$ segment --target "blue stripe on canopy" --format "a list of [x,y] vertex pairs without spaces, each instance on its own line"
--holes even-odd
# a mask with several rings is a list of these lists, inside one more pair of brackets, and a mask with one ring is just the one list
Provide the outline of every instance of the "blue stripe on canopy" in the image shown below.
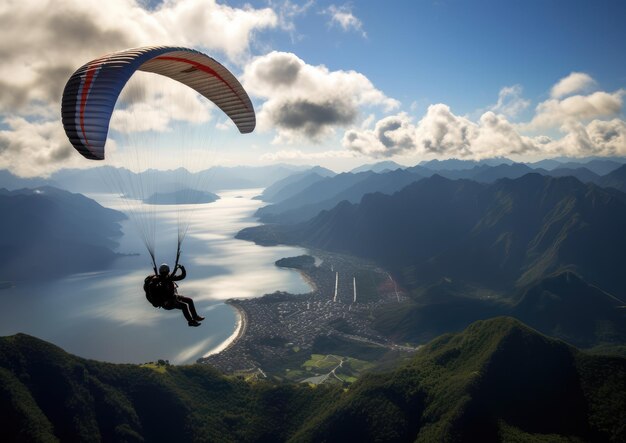
[[117,100],[126,83],[137,70],[163,75],[185,84],[213,102],[230,117],[241,133],[249,133],[254,130],[256,123],[255,113],[250,99],[243,87],[230,71],[212,58],[196,50],[178,47],[145,47],[122,51],[107,55],[86,63],[71,76],[64,89],[62,101],[62,122],[66,133],[74,148],[86,158],[94,160],[103,160],[105,156],[105,148],[111,116]]

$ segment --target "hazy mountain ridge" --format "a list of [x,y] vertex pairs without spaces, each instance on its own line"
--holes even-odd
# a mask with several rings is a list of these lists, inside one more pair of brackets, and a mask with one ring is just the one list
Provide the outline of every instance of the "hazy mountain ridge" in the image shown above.
[[310,168],[311,167],[280,164],[264,166],[216,166],[197,172],[190,172],[183,168],[168,170],[148,170],[138,173],[133,172],[125,168],[117,168],[108,165],[89,169],[62,169],[52,174],[47,178],[23,178],[15,176],[6,170],[0,171],[0,188],[15,189],[37,186],[53,186],[73,192],[88,193],[118,193],[120,189],[115,182],[151,184],[150,192],[173,192],[182,187],[201,187],[201,191],[215,191],[226,189],[264,188],[281,179],[285,178],[290,175]]
[[327,177],[331,177],[337,174],[323,167],[315,167],[305,171],[292,174],[271,184],[256,198],[268,202],[276,202],[285,200],[301,191],[307,187]]
[[406,166],[401,165],[393,161],[383,161],[372,164],[366,164],[350,170],[351,173],[356,173],[370,171],[378,173],[384,172],[393,171],[406,168]]
[[306,187],[301,191],[290,197],[277,203],[263,207],[256,211],[255,215],[262,221],[267,222],[274,219],[276,215],[307,205],[318,203],[329,198],[361,181],[362,181],[376,173],[369,171],[358,173],[357,174],[347,173],[338,174],[332,177],[326,177]]
[[502,179],[493,184],[483,184],[468,180],[449,180],[437,175],[413,183],[393,195],[366,194],[359,205],[343,202],[307,222],[293,225],[268,225],[241,230],[237,237],[265,244],[288,243],[358,255],[372,259],[393,272],[407,288],[413,289],[412,303],[388,308],[376,314],[379,331],[399,341],[422,343],[444,332],[460,330],[474,321],[500,315],[513,315],[543,332],[584,347],[626,343],[626,312],[622,296],[626,291],[626,284],[621,277],[619,264],[626,262],[626,242],[621,232],[626,223],[626,201],[619,191],[581,182],[572,177],[553,178],[531,173],[514,180]]
[[437,175],[411,184],[393,195],[366,194],[359,205],[344,202],[305,223],[292,226],[264,226],[245,229],[238,234],[239,238],[304,245],[371,258],[399,273],[410,274],[422,284],[448,277],[502,289],[529,284],[560,269],[571,267],[585,279],[601,288],[617,294],[626,292],[626,285],[615,265],[626,262],[626,240],[620,233],[626,222],[626,204],[616,191],[602,189],[592,184],[586,185],[571,177],[553,178],[529,174],[515,180],[503,179],[490,185],[464,180],[449,180]]
[[[408,180],[402,183],[407,185],[422,178],[431,177],[436,174],[449,179],[466,179],[484,183],[491,183],[503,178],[515,179],[534,172],[547,176],[557,177],[572,176],[585,183],[590,182],[603,186],[611,186],[621,190],[626,190],[626,177],[616,176],[612,179],[604,177],[585,167],[587,165],[601,172],[612,171],[620,167],[621,163],[613,160],[592,160],[585,163],[551,161],[534,164],[515,163],[507,159],[500,158],[480,161],[450,159],[442,161],[434,160],[411,167],[402,167],[392,171],[387,168],[390,164],[383,162],[364,166],[333,177],[327,177],[322,185],[319,177],[309,176],[298,173],[276,182],[266,192],[261,199],[272,204],[258,210],[256,215],[265,223],[298,223],[313,217],[320,211],[330,209],[342,200],[358,203],[364,194],[373,192],[392,193],[402,188],[392,183],[399,173],[414,174],[414,180]],[[376,172],[376,178],[367,181],[358,179],[366,172]],[[346,187],[350,180],[354,180],[349,191]]]
[[622,441],[625,437],[623,424],[626,420],[626,358],[587,355],[558,341],[552,340],[509,318],[498,318],[475,323],[459,334],[442,336],[423,348],[407,363],[392,371],[364,376],[346,391],[336,387],[281,384],[266,382],[247,383],[238,378],[226,377],[205,365],[144,367],[96,362],[75,357],[50,344],[22,334],[0,338],[0,412],[6,420],[0,431],[2,440],[48,440],[163,441],[182,440],[259,441],[409,441],[498,441],[516,439],[567,438],[574,441]]
[[305,221],[312,218],[322,211],[331,209],[339,203],[343,201],[358,203],[365,194],[375,192],[391,194],[422,178],[418,175],[401,169],[384,173],[376,173],[366,172],[367,176],[357,175],[352,177],[352,181],[345,179],[339,183],[332,183],[332,178],[322,186],[311,186],[296,194],[288,200],[264,207],[259,209],[256,214],[264,223],[296,223]]
[[96,202],[81,195],[49,187],[39,188],[0,192],[0,212],[4,215],[0,221],[0,277],[7,280],[34,279],[63,276],[68,273],[91,271],[107,266],[117,255],[110,250],[118,245],[114,239],[122,234],[118,222],[126,218],[124,214],[101,206]]
[[623,192],[626,192],[626,165],[623,165],[604,176],[600,178],[598,184],[605,187],[609,187],[617,189]]

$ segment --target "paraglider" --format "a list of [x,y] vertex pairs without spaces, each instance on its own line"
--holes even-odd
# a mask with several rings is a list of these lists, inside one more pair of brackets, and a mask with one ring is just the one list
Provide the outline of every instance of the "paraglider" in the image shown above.
[[[250,99],[243,87],[231,72],[211,57],[196,50],[179,47],[158,46],[129,49],[102,56],[83,65],[69,78],[63,93],[61,110],[63,127],[70,142],[81,155],[90,160],[104,160],[106,155],[105,149],[112,115],[117,101],[125,85],[138,70],[170,78],[186,86],[212,102],[227,115],[242,134],[253,132],[256,124],[255,112]],[[159,304],[167,309],[177,308],[182,310],[190,326],[197,326],[199,317],[190,299],[176,294],[174,281],[183,279],[186,275],[185,268],[179,265],[181,247],[186,231],[179,228],[175,265],[171,274],[168,266],[161,267],[164,272],[157,272],[154,241],[150,241],[146,232],[140,233],[151,257],[154,274],[146,278],[144,288],[148,291],[164,282],[170,293],[167,304]],[[139,229],[147,229],[139,225]],[[175,275],[179,269],[181,274]]]
[[[168,310],[177,309],[181,310],[189,326],[199,326],[204,317],[197,314],[194,303],[192,299],[178,294],[176,281],[183,280],[186,276],[185,266],[179,265],[170,273],[169,265],[164,263],[160,265],[157,275],[149,275],[144,281],[144,291],[149,302],[155,307],[160,307]],[[180,268],[181,274],[176,276],[176,273]]]
[[105,160],[105,147],[111,116],[117,100],[125,84],[136,71],[150,72],[171,78],[193,89],[214,103],[229,116],[242,134],[253,132],[256,124],[255,112],[247,94],[233,74],[212,58],[200,52],[191,49],[176,47],[145,47],[116,52],[91,61],[79,68],[69,79],[64,89],[62,101],[62,120],[65,131],[74,148],[84,157],[94,160]]

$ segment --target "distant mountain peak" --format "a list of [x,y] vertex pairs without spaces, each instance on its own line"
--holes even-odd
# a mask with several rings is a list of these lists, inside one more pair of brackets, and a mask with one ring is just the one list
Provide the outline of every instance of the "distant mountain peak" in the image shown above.
[[402,165],[401,165],[393,161],[384,161],[375,163],[363,165],[353,169],[349,172],[353,173],[366,172],[366,171],[381,172],[388,170],[393,171],[397,169],[402,169],[407,167]]

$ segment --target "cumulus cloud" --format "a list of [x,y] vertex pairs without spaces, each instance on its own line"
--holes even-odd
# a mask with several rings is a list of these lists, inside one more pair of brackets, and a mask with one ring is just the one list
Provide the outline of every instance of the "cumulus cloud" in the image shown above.
[[479,158],[485,158],[512,155],[521,155],[538,152],[538,147],[532,139],[518,133],[514,126],[505,118],[492,112],[487,112],[481,116],[475,138],[471,143],[471,150],[474,157]]
[[[587,95],[569,95],[596,83],[587,74],[575,73],[559,81],[552,89],[553,97],[539,104],[530,122],[514,124],[508,120],[529,106],[529,101],[522,98],[522,88],[518,85],[504,88],[500,91],[497,103],[475,121],[465,116],[455,115],[446,104],[431,104],[417,125],[406,112],[384,117],[375,123],[373,129],[369,126],[347,129],[341,142],[347,150],[371,157],[389,157],[400,155],[471,158],[476,159],[503,156],[544,156],[565,155],[578,157],[594,155],[602,156],[615,155],[626,155],[626,122],[616,117],[622,111],[624,90],[613,92],[596,91]],[[523,132],[535,132],[541,130],[557,131],[563,134],[561,138],[555,139],[543,134],[531,136]]]
[[350,130],[345,133],[342,143],[345,148],[373,157],[388,157],[410,153],[428,154],[445,157],[450,156],[470,158],[481,158],[511,154],[524,154],[536,149],[535,145],[528,137],[524,137],[517,133],[512,124],[503,117],[490,111],[483,114],[477,124],[465,117],[456,115],[444,104],[430,105],[425,115],[416,125],[412,124],[410,117],[404,113],[384,118],[377,122],[373,130]]
[[401,113],[396,115],[383,118],[376,123],[374,129],[370,130],[366,129],[357,130],[357,129],[346,131],[342,141],[343,146],[360,153],[375,157],[388,157],[408,151],[412,150],[416,148],[416,140],[415,127],[406,113]]
[[571,123],[564,128],[565,136],[558,140],[553,141],[548,145],[549,149],[562,155],[579,156],[587,156],[591,155],[604,156],[621,156],[626,155],[626,122],[619,119],[613,119],[608,121],[598,120],[593,120],[589,124],[585,125],[579,122],[575,122]]
[[535,115],[529,124],[523,126],[525,129],[532,130],[544,129],[556,127],[578,121],[588,120],[615,115],[621,111],[623,104],[624,91],[620,90],[612,93],[602,91],[598,91],[588,95],[575,95],[562,99],[549,99],[541,103],[537,106]]
[[509,118],[516,117],[530,105],[530,100],[524,99],[522,96],[522,89],[521,85],[515,85],[511,86],[505,87],[500,90],[497,103],[491,107],[492,111],[498,114],[501,114]]
[[244,84],[248,92],[266,100],[257,113],[259,130],[276,130],[277,136],[274,141],[290,143],[304,139],[318,142],[333,133],[335,128],[347,126],[355,122],[362,107],[377,106],[389,110],[399,107],[399,102],[386,96],[379,90],[363,75],[354,71],[331,71],[324,66],[316,66],[308,65],[294,54],[281,52],[272,52],[264,56],[258,57],[246,66],[243,77]]
[[76,166],[86,161],[80,156],[76,155],[72,146],[67,142],[67,138],[60,124],[54,121],[42,122],[30,122],[21,117],[6,118],[1,122],[8,128],[0,131],[0,168],[10,170],[20,176],[48,175],[51,168]]
[[283,2],[270,0],[268,3],[277,14],[278,20],[278,25],[284,30],[289,32],[293,40],[297,39],[295,32],[296,30],[294,22],[296,18],[307,13],[306,12],[314,5],[314,0],[309,0],[303,3],[295,3],[288,0],[282,1]]
[[[55,135],[60,134],[60,99],[66,81],[74,70],[86,62],[106,53],[130,47],[164,44],[204,48],[210,53],[223,54],[231,63],[242,64],[248,57],[252,39],[256,31],[279,26],[279,17],[271,8],[233,7],[211,0],[168,0],[151,9],[144,8],[142,0],[110,0],[105,3],[95,0],[9,0],[0,3],[0,27],[2,34],[0,41],[0,55],[3,61],[0,65],[0,118],[4,118],[6,128],[2,134],[2,164],[21,174],[46,173],[46,160],[52,169],[60,165],[56,160],[71,147],[65,137],[52,136],[52,127],[56,125]],[[165,130],[171,120],[207,121],[211,110],[201,103],[187,102],[185,109],[163,95],[150,94],[141,100],[131,103],[118,114],[112,123],[114,128],[126,130]],[[162,106],[166,100],[172,105],[167,117]],[[12,158],[10,163],[6,157],[10,151]],[[45,135],[51,135],[51,140],[43,140]]]
[[360,19],[359,19],[353,14],[350,5],[337,6],[335,5],[331,5],[322,12],[329,16],[331,21],[331,25],[337,25],[345,31],[356,31],[364,37],[368,36],[363,29],[363,25]]
[[584,91],[596,85],[596,83],[594,79],[586,73],[577,72],[573,72],[564,78],[563,78],[552,87],[551,92],[551,97],[557,99],[578,92]]
[[555,140],[544,135],[532,137],[521,134],[515,125],[510,122],[503,116],[490,111],[483,114],[476,123],[465,117],[456,115],[444,103],[429,106],[425,115],[416,125],[412,124],[410,117],[403,113],[393,116],[386,117],[378,121],[373,129],[352,129],[345,132],[342,142],[343,146],[348,150],[372,157],[377,158],[409,154],[426,155],[444,158],[451,157],[479,159],[503,156],[539,155],[544,156],[566,155],[577,157],[592,156],[626,155],[626,123],[618,118],[607,121],[595,119],[585,125],[580,122],[572,122],[562,127],[563,137]]
[[129,47],[164,43],[187,46],[196,46],[223,53],[232,60],[239,60],[248,49],[254,30],[277,26],[277,16],[271,9],[237,9],[209,0],[167,1],[154,10],[146,10],[135,0],[109,0],[104,8],[98,0],[21,0],[4,2],[0,9],[0,26],[3,30],[3,37],[0,41],[0,53],[4,62],[0,65],[0,85],[9,93],[0,95],[0,111],[22,106],[33,100],[58,103],[65,82],[71,73],[85,62],[105,53]]

